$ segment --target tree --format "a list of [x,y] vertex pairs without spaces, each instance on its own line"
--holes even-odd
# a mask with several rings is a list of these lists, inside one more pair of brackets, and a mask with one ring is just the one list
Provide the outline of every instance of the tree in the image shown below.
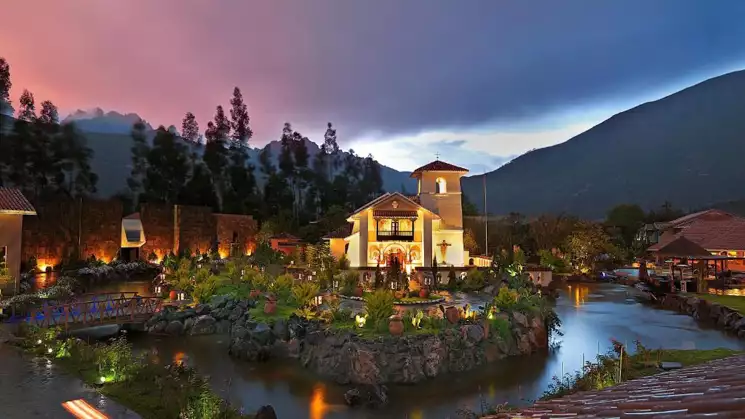
[[179,203],[187,205],[202,206],[218,209],[218,202],[211,175],[208,168],[196,155],[192,155],[191,160],[191,168],[189,178],[181,192],[178,199]]
[[199,135],[200,137],[199,127],[198,123],[193,113],[187,112],[182,122],[182,131],[181,136],[186,140],[195,143],[199,143]]
[[4,106],[9,106],[10,102],[10,90],[12,86],[11,78],[10,73],[10,67],[4,57],[0,57],[0,115],[2,113]]
[[330,182],[333,176],[333,172],[338,169],[338,165],[337,158],[340,151],[337,141],[336,129],[333,126],[331,122],[327,122],[327,129],[324,135],[324,142],[322,148],[325,153],[329,155],[328,164],[327,168],[328,172],[326,180]]
[[154,202],[174,204],[178,202],[177,198],[181,195],[189,173],[189,164],[186,146],[178,140],[175,134],[160,126],[156,131],[152,146],[147,156],[147,167],[143,185],[143,197],[146,202]]
[[214,121],[209,122],[205,134],[206,142],[203,160],[212,174],[213,182],[218,193],[218,197],[221,201],[227,185],[226,167],[228,167],[229,161],[227,142],[230,132],[230,123],[225,114],[222,106],[217,106]]
[[563,215],[542,215],[529,222],[529,233],[534,243],[537,250],[549,250],[562,247],[566,243],[566,239],[573,230],[578,220],[576,218]]
[[52,142],[53,155],[52,159],[58,167],[55,178],[55,183],[58,189],[69,196],[85,196],[96,192],[98,177],[92,170],[89,162],[93,157],[93,151],[87,147],[86,138],[77,129],[74,123],[68,123],[63,125],[59,134]]
[[635,237],[640,228],[644,225],[646,215],[639,205],[621,204],[612,208],[608,213],[606,219],[605,224],[615,237],[618,244],[625,249],[631,249]]
[[25,88],[20,98],[20,104],[17,116],[17,119],[22,121],[29,122],[33,122],[36,118],[36,110],[34,97],[32,93]]
[[600,224],[586,221],[581,221],[576,226],[574,230],[569,236],[567,240],[566,246],[573,268],[578,272],[583,273],[587,273],[594,269],[595,261],[603,254],[613,251],[609,238]]
[[462,210],[463,216],[476,216],[480,214],[478,209],[469,199],[466,194],[461,194],[462,206]]
[[473,255],[477,254],[479,250],[479,247],[476,239],[473,230],[468,228],[464,230],[463,240],[464,248],[468,251]]
[[133,145],[131,149],[132,167],[130,175],[127,182],[132,195],[135,206],[139,200],[139,196],[143,190],[143,183],[147,168],[147,160],[150,150],[147,140],[146,127],[143,121],[141,120],[132,125],[131,136],[133,141]]
[[230,102],[232,107],[230,112],[231,116],[231,126],[233,130],[233,140],[241,144],[246,145],[254,133],[250,127],[250,119],[248,113],[246,104],[244,103],[242,94],[239,88],[235,86],[233,94],[233,97]]

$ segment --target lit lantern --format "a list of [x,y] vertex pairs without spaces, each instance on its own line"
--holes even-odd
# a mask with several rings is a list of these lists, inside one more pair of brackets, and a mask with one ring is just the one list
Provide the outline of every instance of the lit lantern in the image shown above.
[[334,280],[332,284],[333,289],[336,290],[339,288],[339,284],[338,280]]
[[160,285],[156,285],[154,291],[156,295],[156,296],[160,296],[162,292],[162,287]]
[[365,316],[360,316],[358,313],[355,317],[355,322],[358,328],[363,328],[365,325],[367,317],[367,314],[363,315]]
[[178,295],[178,300],[180,301],[184,301],[186,297],[184,292],[179,292]]
[[391,282],[390,284],[391,288],[391,290],[395,290],[396,288],[396,284],[395,282]]
[[197,264],[197,269],[201,269],[202,268],[202,264],[200,263]]
[[323,296],[319,294],[320,295],[315,296],[314,299],[314,304],[316,307],[320,306],[323,302]]
[[47,351],[50,355],[53,351],[54,350],[50,347],[49,348],[48,346]]

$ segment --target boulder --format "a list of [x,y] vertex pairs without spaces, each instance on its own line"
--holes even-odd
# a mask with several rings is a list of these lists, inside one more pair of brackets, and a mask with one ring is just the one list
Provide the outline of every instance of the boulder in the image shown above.
[[193,327],[195,320],[194,316],[189,318],[187,318],[184,322],[184,332],[186,332],[190,330]]
[[213,296],[211,300],[210,301],[210,307],[214,310],[222,308],[227,304],[229,297],[225,295],[216,295],[218,296]]
[[231,311],[228,317],[229,322],[234,322],[241,318],[245,312],[245,309],[240,307],[241,306],[235,306]]
[[268,324],[264,323],[258,323],[254,329],[249,332],[250,338],[258,343],[258,344],[263,346],[272,343],[274,339],[273,338],[272,330]]
[[361,386],[348,390],[344,395],[345,400],[348,405],[375,408],[379,408],[385,406],[388,402],[388,391],[386,386],[382,385],[370,385],[368,386]]
[[181,321],[177,320],[172,320],[174,321],[169,322],[165,329],[165,333],[171,335],[181,335],[184,331],[184,325]]
[[520,326],[520,327],[527,328],[529,327],[529,323],[527,317],[523,314],[519,312],[514,312],[512,315],[516,324]]
[[275,411],[271,405],[264,405],[259,408],[255,416],[253,417],[256,419],[277,419],[277,415],[276,415]]
[[199,335],[214,334],[216,331],[216,322],[215,318],[209,315],[202,315],[197,317],[191,329],[191,335]]
[[229,334],[231,329],[232,323],[228,320],[222,319],[224,320],[221,320],[217,321],[215,333],[220,334]]
[[210,314],[211,310],[210,306],[206,304],[197,304],[195,308],[195,312],[197,316],[205,315]]
[[482,325],[472,324],[462,326],[462,332],[464,336],[467,341],[473,344],[477,344],[483,340],[485,335]]
[[282,319],[278,319],[272,326],[272,330],[276,338],[283,340],[289,340],[289,332],[286,320]]
[[168,322],[164,320],[160,320],[153,326],[152,331],[154,333],[163,333],[168,325]]

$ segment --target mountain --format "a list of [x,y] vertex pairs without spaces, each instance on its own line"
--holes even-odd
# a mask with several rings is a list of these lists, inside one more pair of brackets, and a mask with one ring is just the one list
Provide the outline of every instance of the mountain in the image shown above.
[[113,111],[105,112],[99,107],[89,111],[78,110],[67,117],[62,121],[63,124],[69,122],[75,122],[78,127],[81,131],[96,133],[121,134],[128,134],[134,123],[141,121],[145,122],[146,128],[150,130],[154,129],[138,115],[134,113],[123,114]]
[[[666,201],[681,209],[709,207],[717,203],[745,199],[745,191],[740,182],[745,181],[745,166],[741,157],[745,155],[745,71],[738,71],[713,78],[656,101],[647,103],[618,114],[561,144],[529,152],[498,169],[486,175],[488,211],[492,214],[505,214],[513,211],[529,215],[564,212],[591,218],[602,218],[608,209],[619,203],[636,203],[648,209],[658,207]],[[464,178],[463,191],[474,202],[483,202],[482,176]]]
[[[94,154],[91,164],[92,169],[99,177],[97,187],[99,196],[110,196],[127,189],[126,181],[131,171],[131,150],[133,143],[129,133],[133,124],[142,119],[136,114],[121,114],[117,112],[105,112],[99,108],[89,111],[78,110],[64,119],[62,123],[74,122],[84,135],[88,146]],[[416,182],[410,178],[410,172],[400,172],[394,169],[381,165],[381,173],[384,191],[400,191],[403,185],[409,192],[416,191]],[[258,167],[258,157],[262,148],[250,148],[249,154],[250,161],[256,168],[257,179],[261,179]],[[278,141],[273,141],[264,146],[270,148],[275,166],[277,162],[281,145]],[[320,149],[319,145],[311,141],[306,141],[310,157],[310,162]],[[8,130],[12,125],[12,118],[0,115],[0,129],[3,125]],[[154,131],[150,125],[146,123],[150,140],[154,135]],[[190,144],[192,150],[199,153],[200,148]],[[342,158],[348,154],[343,151]]]

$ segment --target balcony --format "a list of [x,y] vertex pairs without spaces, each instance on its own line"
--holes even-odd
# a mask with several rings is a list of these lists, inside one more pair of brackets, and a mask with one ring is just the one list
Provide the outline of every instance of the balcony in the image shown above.
[[377,230],[377,237],[378,241],[414,241],[414,230]]

